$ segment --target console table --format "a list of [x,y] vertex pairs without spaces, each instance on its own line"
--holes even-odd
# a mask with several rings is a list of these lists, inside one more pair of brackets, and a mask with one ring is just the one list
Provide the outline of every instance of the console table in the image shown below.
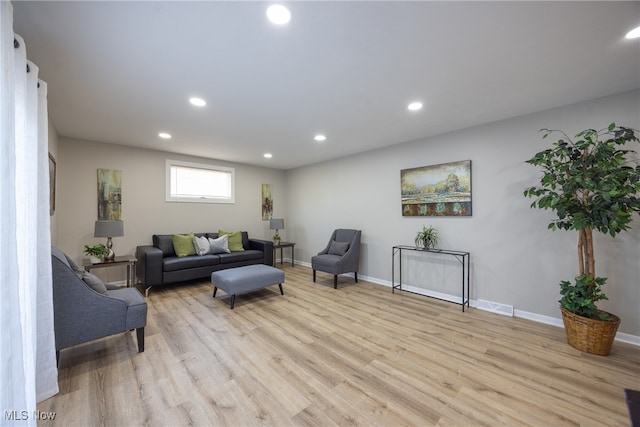
[[[426,255],[433,254],[439,254],[453,256],[461,263],[462,267],[461,282],[462,291],[461,304],[463,313],[466,306],[469,307],[470,256],[469,252],[441,249],[428,249],[412,246],[398,245],[392,247],[392,294],[397,289],[402,290],[402,251],[410,251]],[[395,282],[395,276],[396,254],[399,261],[399,279],[397,285]]]

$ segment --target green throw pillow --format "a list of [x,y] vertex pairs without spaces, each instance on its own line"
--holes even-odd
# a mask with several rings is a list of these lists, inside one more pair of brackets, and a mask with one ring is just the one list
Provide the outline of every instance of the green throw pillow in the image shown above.
[[173,246],[177,257],[183,257],[196,254],[196,252],[193,241],[194,241],[194,233],[190,233],[186,235],[173,234]]
[[228,235],[228,247],[231,252],[235,252],[244,251],[244,248],[242,242],[242,235],[241,231],[229,232],[224,231],[219,229],[218,236],[220,237],[224,235]]

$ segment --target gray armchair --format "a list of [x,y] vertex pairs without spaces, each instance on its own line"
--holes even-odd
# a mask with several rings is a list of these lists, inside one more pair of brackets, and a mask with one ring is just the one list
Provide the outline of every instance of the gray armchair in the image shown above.
[[78,269],[77,265],[58,248],[52,247],[52,265],[55,343],[57,360],[62,349],[111,335],[137,329],[138,352],[144,352],[144,329],[147,317],[147,304],[141,293],[136,288],[122,288],[104,284],[100,279],[89,273]]
[[312,257],[311,261],[313,272],[313,281],[316,282],[316,270],[334,274],[334,289],[337,289],[337,275],[346,273],[353,272],[355,276],[355,282],[358,282],[359,259],[361,235],[361,230],[343,229],[336,229],[333,232],[326,247],[317,255]]

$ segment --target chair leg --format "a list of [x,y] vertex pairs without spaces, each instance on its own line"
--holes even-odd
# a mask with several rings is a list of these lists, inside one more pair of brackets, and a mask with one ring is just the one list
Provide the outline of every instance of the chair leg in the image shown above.
[[355,281],[357,284],[358,280],[358,273],[356,272],[354,272],[355,277]]
[[337,289],[337,277],[339,276],[335,275],[334,276],[334,289]]
[[137,338],[138,346],[138,351],[140,352],[144,352],[144,327],[142,327],[136,329]]
[[316,270],[313,270],[313,282],[316,282]]

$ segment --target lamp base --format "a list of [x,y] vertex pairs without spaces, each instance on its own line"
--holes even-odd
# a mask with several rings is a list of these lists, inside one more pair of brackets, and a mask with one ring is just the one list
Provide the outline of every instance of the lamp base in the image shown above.
[[109,251],[107,255],[104,258],[105,261],[114,261],[115,257],[115,252],[114,254],[113,250],[109,249]]
[[115,257],[115,254],[113,250],[112,249],[112,238],[110,237],[108,237],[107,243],[106,248],[107,246],[108,252],[106,256],[105,254],[104,261],[114,261]]

